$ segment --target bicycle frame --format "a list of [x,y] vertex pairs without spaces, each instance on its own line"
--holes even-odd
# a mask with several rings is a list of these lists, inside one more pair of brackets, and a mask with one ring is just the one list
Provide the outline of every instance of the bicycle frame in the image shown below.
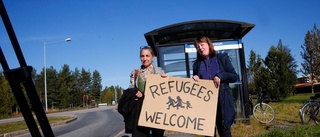
[[249,101],[250,101],[252,105],[251,106],[251,111],[253,111],[253,107],[258,104],[260,104],[260,108],[262,108],[263,99],[264,95],[262,91],[261,90],[258,94],[257,98],[257,102],[253,105],[252,103],[252,99],[253,98],[249,97]]
[[260,109],[263,111],[262,113],[266,112],[264,111],[266,110],[262,107],[262,103],[264,103],[263,100],[264,95],[263,92],[260,92],[258,96],[258,98],[257,102],[254,106],[258,104],[259,104]]
[[269,101],[266,102],[264,101],[266,92],[265,94],[262,90],[258,93],[257,102],[253,106],[252,113],[255,119],[260,122],[263,123],[268,123],[272,122],[275,118],[275,112],[272,106],[268,104]]
[[263,99],[265,96],[265,95],[261,90],[258,94],[258,98],[256,99],[258,99],[256,104],[260,103],[260,107],[262,103],[264,103],[268,104],[268,102],[264,102]]
[[[303,105],[299,110],[299,113],[300,119],[302,123],[303,125],[304,123],[304,119],[303,115],[304,111],[308,105],[309,106],[319,106],[320,103],[320,100],[318,100],[316,99],[320,96],[318,95],[314,95],[316,96],[312,96],[311,95],[310,100],[306,101]],[[316,123],[316,119],[315,116],[319,113],[319,109],[320,109],[319,107],[316,109],[318,109],[316,113],[318,113],[316,114],[315,115],[313,111],[312,114],[311,119],[315,121]]]

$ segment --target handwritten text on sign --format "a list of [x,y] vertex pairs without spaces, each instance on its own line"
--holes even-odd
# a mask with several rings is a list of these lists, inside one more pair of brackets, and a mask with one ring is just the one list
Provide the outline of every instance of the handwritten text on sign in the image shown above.
[[139,125],[163,129],[166,130],[176,131],[194,134],[205,135],[211,136],[214,135],[217,101],[218,97],[218,89],[214,87],[213,81],[209,80],[201,80],[197,82],[190,78],[183,78],[173,77],[161,78],[160,75],[152,74],[147,75],[147,81],[145,89],[145,97],[142,108],[139,120]]

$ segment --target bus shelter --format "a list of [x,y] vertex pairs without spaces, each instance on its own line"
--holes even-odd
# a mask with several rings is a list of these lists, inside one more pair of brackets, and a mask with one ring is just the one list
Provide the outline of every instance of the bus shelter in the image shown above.
[[244,44],[241,39],[256,25],[250,23],[227,20],[197,20],[193,21],[183,22],[162,27],[151,31],[144,34],[147,43],[154,51],[157,58],[157,65],[163,68],[168,75],[173,76],[191,78],[192,76],[192,65],[196,58],[196,49],[193,41],[200,36],[208,36],[212,41],[216,51],[219,53],[227,53],[239,77],[238,81],[230,84],[233,94],[234,104],[237,115],[236,116],[236,120],[246,120],[249,118],[251,109],[248,104],[249,103],[248,84],[246,74],[246,69],[244,49]]

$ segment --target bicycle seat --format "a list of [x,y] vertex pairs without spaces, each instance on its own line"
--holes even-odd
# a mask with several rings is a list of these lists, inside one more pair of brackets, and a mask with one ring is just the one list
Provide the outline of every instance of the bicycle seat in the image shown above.
[[314,96],[310,96],[311,101],[312,100],[316,100],[318,98]]
[[320,94],[316,93],[318,94],[313,95],[315,96],[310,96],[310,99],[313,100],[317,100],[315,99],[320,98]]

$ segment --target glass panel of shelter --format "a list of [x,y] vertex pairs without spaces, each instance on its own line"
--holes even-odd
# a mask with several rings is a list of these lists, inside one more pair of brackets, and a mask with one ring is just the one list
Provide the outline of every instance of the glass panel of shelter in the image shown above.
[[187,77],[186,68],[186,60],[184,50],[184,45],[174,45],[170,46],[167,46],[159,47],[159,57],[160,65],[165,71],[169,76]]

